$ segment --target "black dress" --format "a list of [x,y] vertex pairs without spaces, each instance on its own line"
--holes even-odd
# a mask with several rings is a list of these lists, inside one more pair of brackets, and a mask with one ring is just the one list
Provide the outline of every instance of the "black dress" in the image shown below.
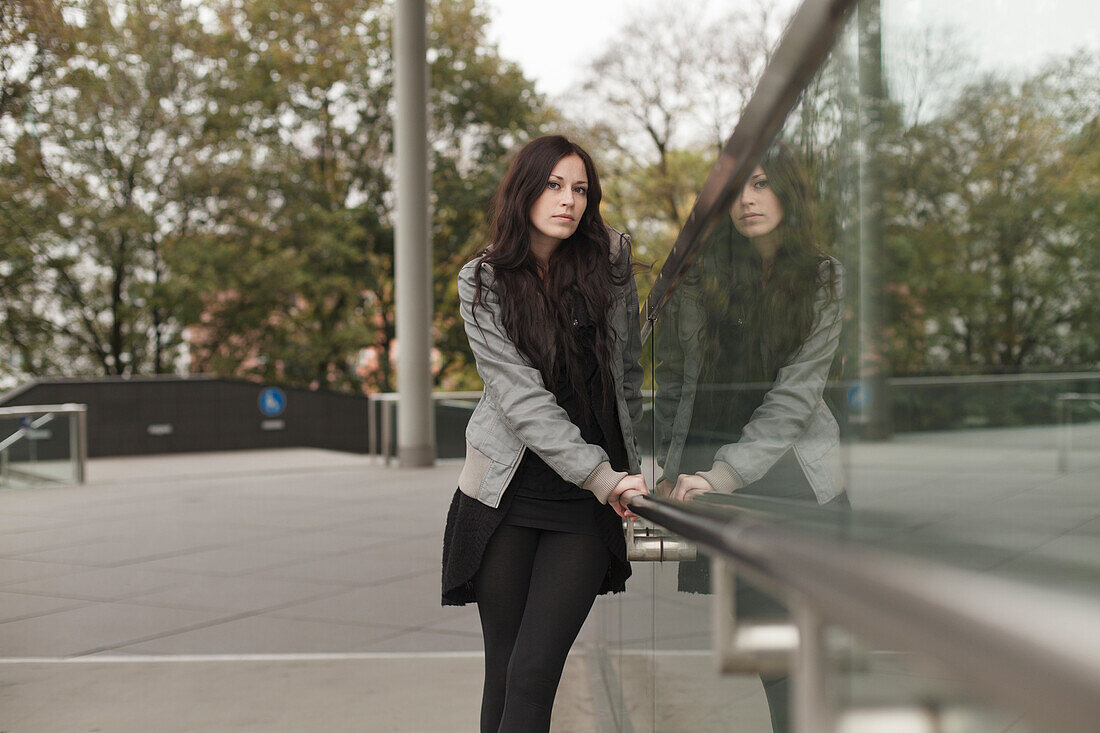
[[[610,551],[611,560],[599,594],[622,591],[631,572],[627,558],[621,520],[611,507],[600,503],[592,493],[562,479],[533,451],[527,449],[503,496],[499,507],[494,509],[456,490],[451,503],[444,535],[442,601],[444,605],[461,605],[476,601],[472,581],[491,536],[501,524],[591,535],[602,538]],[[615,403],[615,395],[604,388],[595,349],[595,327],[580,298],[573,298],[571,305],[572,322],[581,348],[579,359],[573,366],[583,378],[585,394],[580,395],[570,385],[565,369],[558,369],[551,391],[572,422],[577,425],[585,442],[602,446],[615,470],[628,471],[628,460]]]

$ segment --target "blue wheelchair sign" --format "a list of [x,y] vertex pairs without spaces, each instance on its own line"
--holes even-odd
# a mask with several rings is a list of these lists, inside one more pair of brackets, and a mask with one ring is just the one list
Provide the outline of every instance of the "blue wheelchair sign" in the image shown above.
[[283,413],[286,407],[287,401],[286,395],[280,388],[274,387],[266,387],[261,391],[258,402],[260,412],[267,417],[276,417]]
[[862,409],[867,406],[870,396],[870,391],[865,385],[859,384],[850,387],[847,394],[848,404],[855,409]]

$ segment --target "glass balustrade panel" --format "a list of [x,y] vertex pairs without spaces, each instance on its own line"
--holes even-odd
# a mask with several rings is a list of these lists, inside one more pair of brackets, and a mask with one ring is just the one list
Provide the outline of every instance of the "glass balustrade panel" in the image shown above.
[[[655,475],[681,482],[680,498],[722,506],[742,516],[823,527],[831,536],[1071,594],[1094,597],[1100,587],[1100,325],[1098,308],[1100,171],[1100,11],[1086,3],[888,2],[861,3],[840,41],[736,199],[711,230],[654,331]],[[829,680],[834,711],[937,700],[958,713],[959,730],[1002,730],[1021,721],[909,651],[877,647],[872,637],[840,623]],[[655,605],[654,660],[664,631],[674,635],[683,613]],[[654,594],[682,592],[684,565],[658,568]],[[736,607],[781,616],[782,603],[743,591]],[[675,707],[676,676],[658,676],[657,706]]]
[[45,486],[74,482],[77,476],[75,463],[77,458],[72,452],[70,414],[46,411],[22,411],[14,410],[20,414],[0,415],[0,456],[0,486],[17,487]]

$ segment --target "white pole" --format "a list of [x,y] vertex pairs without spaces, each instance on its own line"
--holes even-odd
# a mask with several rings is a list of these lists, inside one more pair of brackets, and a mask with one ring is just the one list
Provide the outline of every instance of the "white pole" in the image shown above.
[[394,40],[396,116],[394,124],[397,171],[397,213],[395,237],[396,310],[396,333],[399,345],[398,366],[398,460],[402,467],[432,466],[435,455],[435,446],[429,363],[431,346],[432,296],[429,216],[427,138],[426,4],[424,0],[397,0]]

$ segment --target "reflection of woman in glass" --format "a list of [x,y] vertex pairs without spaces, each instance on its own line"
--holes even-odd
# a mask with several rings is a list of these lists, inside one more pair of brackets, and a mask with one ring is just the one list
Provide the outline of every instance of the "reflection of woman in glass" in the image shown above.
[[730,492],[743,489],[747,492],[827,503],[847,503],[840,469],[838,425],[822,396],[839,340],[842,319],[841,266],[819,248],[814,237],[808,184],[790,150],[777,145],[767,153],[730,209],[730,216],[708,245],[698,288],[702,321],[695,347],[701,349],[698,386],[712,392],[695,394],[691,411],[680,410],[680,426],[672,428],[672,443],[678,459],[664,462],[666,492],[677,470],[689,469],[697,473],[680,472],[670,493],[673,498],[687,500],[710,491]]
[[505,733],[548,731],[554,697],[567,655],[598,593],[622,590],[630,573],[620,517],[633,517],[627,502],[648,492],[640,467],[633,425],[642,414],[638,299],[627,238],[602,224],[599,211],[601,188],[592,160],[582,148],[560,136],[545,136],[528,143],[515,157],[493,200],[490,226],[491,244],[461,270],[458,280],[462,319],[485,391],[467,426],[467,455],[446,523],[443,563],[443,602],[452,606],[477,601],[484,638],[485,673],[480,730]]
[[[655,409],[664,476],[656,490],[686,502],[706,493],[736,491],[847,507],[840,467],[838,425],[822,396],[839,341],[842,318],[841,266],[817,247],[807,182],[789,149],[778,145],[766,154],[710,240],[697,266],[681,282],[676,301],[670,304],[671,322],[658,332]],[[736,615],[760,620],[785,618],[787,610],[770,596],[744,584],[737,585]],[[762,676],[775,733],[789,731],[789,679],[785,676]],[[679,589],[690,592],[709,591],[709,563],[703,557],[699,562],[679,564]]]

